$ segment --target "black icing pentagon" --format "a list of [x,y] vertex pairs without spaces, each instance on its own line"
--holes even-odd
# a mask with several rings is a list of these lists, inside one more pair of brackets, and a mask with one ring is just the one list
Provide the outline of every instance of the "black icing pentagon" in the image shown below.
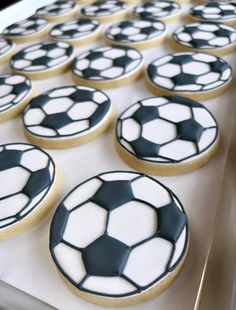
[[102,120],[108,111],[110,107],[110,100],[106,100],[106,101],[99,105],[95,112],[93,114],[89,119],[89,123],[90,127],[92,127],[94,126]]
[[177,128],[177,131],[179,139],[186,140],[188,141],[197,143],[199,141],[204,130],[204,129],[196,120],[192,119],[187,119],[189,120],[186,120],[176,124]]
[[34,172],[32,172],[25,186],[22,191],[22,192],[30,198],[32,199],[35,197],[50,185],[51,181],[51,179],[48,168],[43,168],[45,169],[38,170]]
[[31,100],[30,105],[31,108],[40,108],[44,106],[50,99],[48,95],[44,94],[41,95],[36,97]]
[[116,59],[114,59],[113,64],[115,67],[119,67],[126,68],[133,60],[127,56],[122,56]]
[[159,117],[159,115],[158,108],[154,106],[142,106],[133,114],[132,118],[136,120],[138,123],[143,124],[144,124],[155,119]]
[[141,137],[136,140],[129,142],[135,153],[138,157],[157,157],[158,155],[160,146],[142,137]]
[[98,52],[100,51],[90,51],[90,53],[86,56],[86,60],[87,59],[92,61],[93,60],[99,59],[103,57],[103,53],[102,51]]
[[71,120],[69,116],[65,113],[61,112],[62,113],[59,113],[47,115],[45,117],[41,123],[41,126],[49,128],[56,130],[57,130],[71,123]]
[[50,234],[50,248],[54,248],[57,244],[61,242],[65,229],[69,215],[69,212],[61,202],[54,216],[52,223]]
[[79,89],[75,89],[75,90],[71,95],[70,93],[69,98],[71,98],[74,102],[78,102],[93,101],[93,92],[89,91],[91,90]]
[[91,78],[100,76],[102,71],[100,70],[89,68],[82,70],[83,76],[84,77],[88,79]]
[[21,157],[22,155],[22,151],[16,150],[2,150],[4,151],[0,152],[0,171],[6,170],[7,169],[12,168],[20,164]]
[[172,80],[173,81],[175,86],[189,85],[196,84],[196,82],[199,76],[197,75],[193,75],[185,73],[182,73],[178,75],[173,77]]
[[187,55],[186,54],[182,55],[174,55],[172,59],[171,58],[170,63],[177,64],[182,66],[182,65],[193,61],[193,59],[191,55]]

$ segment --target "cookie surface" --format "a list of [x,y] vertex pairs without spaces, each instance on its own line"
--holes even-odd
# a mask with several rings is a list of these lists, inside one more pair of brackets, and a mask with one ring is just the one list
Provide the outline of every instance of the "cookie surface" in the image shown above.
[[110,306],[115,305],[124,305],[133,304],[152,297],[169,285],[179,271],[186,255],[188,243],[188,230],[187,217],[181,203],[171,191],[159,182],[145,175],[132,172],[116,171],[101,174],[84,182],[71,191],[60,204],[53,218],[50,234],[50,250],[54,261],[66,282],[79,296],[92,302]]
[[192,18],[199,20],[205,20],[210,21],[223,22],[235,25],[236,23],[236,3],[234,2],[212,2],[214,1],[210,2],[199,5],[194,6],[190,11],[190,14]]
[[116,129],[116,141],[117,151],[128,164],[143,172],[147,172],[151,174],[170,175],[188,172],[202,166],[210,159],[209,154],[213,155],[218,143],[218,126],[214,118],[211,114],[205,107],[198,103],[185,97],[171,96],[164,97],[155,97],[142,100],[133,105],[120,115],[118,119]]
[[49,20],[50,21],[57,21],[62,20],[74,14],[77,9],[77,7],[76,2],[75,2],[72,0],[57,0],[56,2],[48,5],[37,10],[36,15],[36,16],[45,18]]
[[18,72],[23,73],[33,78],[41,77],[46,78],[51,74],[58,73],[58,69],[61,72],[65,71],[73,57],[73,50],[72,46],[65,42],[44,42],[31,45],[21,50],[13,56],[10,63],[12,70]]
[[15,47],[14,43],[9,39],[7,39],[0,37],[0,63],[2,63],[9,58],[13,54]]
[[218,55],[233,51],[236,47],[236,30],[234,27],[222,24],[211,22],[203,22],[199,23],[188,24],[177,29],[172,36],[176,43],[184,48],[189,48],[195,50],[201,50],[212,53],[215,55]]
[[105,34],[105,38],[112,44],[130,45],[132,47],[149,48],[156,45],[156,44],[164,39],[165,31],[166,30],[165,26],[162,22],[158,21],[144,20],[127,20],[111,26],[108,29]]
[[33,99],[23,114],[23,120],[26,136],[33,142],[44,147],[53,147],[55,148],[73,146],[85,142],[87,142],[103,132],[109,126],[112,119],[112,108],[110,100],[107,95],[100,91],[93,88],[70,86],[66,86],[51,90]]
[[100,20],[102,22],[111,22],[118,19],[126,14],[128,9],[128,5],[123,1],[115,0],[110,0],[102,1],[104,0],[100,1],[97,1],[82,8],[81,10],[81,14],[86,17]]
[[93,40],[99,35],[101,31],[101,27],[99,23],[95,20],[94,20],[83,18],[79,19],[70,21],[60,24],[55,25],[49,34],[51,38],[58,40],[66,41],[72,43],[76,43],[80,44],[84,42],[84,43],[88,43],[92,40]]
[[176,53],[163,56],[152,62],[147,69],[147,87],[153,92],[158,95],[158,92],[162,94],[183,94],[191,98],[197,98],[202,100],[206,100],[214,97],[222,93],[229,85],[232,79],[232,70],[229,64],[219,57],[203,53],[186,52],[184,53]]
[[23,76],[19,75],[0,75],[0,121],[6,120],[20,113],[24,108],[32,97],[33,92],[32,89],[32,84],[30,80]]
[[7,27],[3,32],[4,35],[8,37],[14,39],[18,39],[22,41],[20,42],[24,42],[25,39],[37,38],[40,34],[44,34],[48,28],[48,23],[46,19],[40,18],[33,16],[31,16],[31,17],[13,24]]
[[86,85],[105,88],[114,87],[118,87],[126,84],[136,79],[140,76],[143,64],[143,58],[141,54],[135,49],[127,47],[117,46],[106,46],[87,51],[78,56],[73,62],[72,67],[73,77],[76,83],[82,83]]
[[14,143],[0,146],[0,181],[1,185],[0,194],[0,239],[3,240],[19,233],[34,225],[38,221],[46,214],[58,195],[56,168],[52,158],[44,151],[32,145],[20,143],[18,144]]
[[133,9],[132,13],[137,17],[141,19],[162,20],[166,21],[171,20],[169,21],[174,20],[173,21],[180,15],[181,9],[179,4],[175,2],[171,1],[148,1],[144,3],[139,5],[138,5]]

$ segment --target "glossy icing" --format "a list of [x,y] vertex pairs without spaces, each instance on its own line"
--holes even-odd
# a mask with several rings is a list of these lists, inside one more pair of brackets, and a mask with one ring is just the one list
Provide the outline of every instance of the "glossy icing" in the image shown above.
[[100,0],[102,1],[97,1],[84,7],[81,9],[81,13],[85,16],[90,17],[108,17],[112,15],[116,15],[124,12],[128,9],[128,5],[123,1],[115,0]]
[[210,22],[203,22],[197,23],[188,24],[177,29],[172,36],[175,41],[182,45],[193,48],[200,49],[208,49],[223,48],[227,47],[232,44],[236,44],[236,29],[233,27],[227,25]]
[[185,52],[181,53],[176,53],[163,56],[153,61],[147,68],[147,75],[150,82],[157,86],[171,91],[180,92],[189,92],[212,91],[230,81],[232,77],[232,70],[229,64],[219,57],[203,53]]
[[32,88],[32,85],[30,80],[23,76],[19,75],[0,75],[0,113],[2,113],[9,110],[14,108],[24,100],[27,95],[28,95]]
[[121,298],[143,293],[154,285],[158,284],[178,265],[186,251],[188,240],[188,229],[187,218],[180,202],[170,190],[154,179],[139,173],[131,172],[116,171],[101,174],[84,182],[71,191],[60,204],[53,218],[50,234],[50,249],[53,259],[60,271],[77,289],[97,295],[115,298]]
[[35,146],[29,144],[17,143],[0,146],[0,182],[1,186],[0,191],[0,230],[8,227],[21,220],[31,213],[43,203],[48,196],[55,180],[55,166],[53,161],[47,153]]
[[143,20],[126,20],[112,26],[108,28],[105,35],[107,39],[114,41],[122,43],[130,43],[143,42],[155,39],[160,36],[164,34],[165,29],[165,25],[159,21]]
[[3,56],[9,52],[13,47],[13,42],[12,44],[11,40],[3,38],[0,37],[0,57]]
[[76,3],[74,1],[70,0],[57,0],[56,2],[46,6],[37,10],[36,15],[40,17],[50,17],[68,14],[69,13],[76,7]]
[[11,60],[10,64],[12,68],[17,70],[29,72],[38,72],[59,67],[64,64],[71,59],[73,52],[73,48],[68,43],[62,42],[46,42],[42,43],[37,43],[29,46],[21,50],[14,55]]
[[40,137],[55,140],[77,137],[88,134],[90,131],[94,130],[104,122],[110,116],[111,108],[111,102],[107,95],[100,91],[93,88],[78,86],[67,86],[53,89],[31,100],[30,104],[23,114],[23,122],[26,130],[32,134]]
[[194,6],[190,11],[190,14],[195,18],[204,20],[221,21],[236,20],[236,3],[234,2],[227,2],[229,3],[212,1],[213,2],[210,2]]
[[135,49],[126,47],[114,46],[106,46],[87,51],[78,56],[73,62],[72,67],[73,73],[85,79],[97,81],[108,80],[114,80],[125,77],[133,73],[141,67],[143,60],[141,53]]
[[218,126],[214,118],[208,110],[202,105],[190,99],[184,97],[174,96],[166,96],[164,97],[153,97],[139,101],[124,111],[118,119],[116,129],[116,138],[118,143],[129,153],[139,159],[150,162],[165,164],[174,163],[180,163],[195,159],[208,151],[215,143],[218,137]]

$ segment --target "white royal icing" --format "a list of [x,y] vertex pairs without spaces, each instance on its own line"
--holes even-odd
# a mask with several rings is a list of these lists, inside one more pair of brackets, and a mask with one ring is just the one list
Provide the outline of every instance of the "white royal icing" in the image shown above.
[[57,0],[56,2],[48,5],[44,7],[37,10],[36,15],[42,17],[52,17],[56,16],[65,15],[69,13],[76,8],[76,4],[74,1],[70,0]]
[[128,9],[128,5],[123,1],[115,0],[108,0],[104,1],[97,1],[82,8],[81,11],[82,14],[87,17],[95,17],[93,18],[102,17],[109,17],[113,15],[117,15],[122,13],[126,11]]
[[0,37],[0,58],[10,51],[13,47],[13,43],[8,39],[5,39]]

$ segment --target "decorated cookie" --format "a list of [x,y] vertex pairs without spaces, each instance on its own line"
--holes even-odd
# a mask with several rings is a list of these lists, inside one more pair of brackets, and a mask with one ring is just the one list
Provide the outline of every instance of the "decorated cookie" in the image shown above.
[[18,22],[7,27],[3,32],[4,35],[18,43],[24,43],[29,41],[41,39],[47,33],[49,29],[49,25],[46,19],[40,18],[38,18],[33,16],[26,19]]
[[73,50],[72,46],[65,42],[41,42],[29,46],[21,50],[12,57],[10,64],[13,72],[21,73],[26,75],[34,79],[46,78],[65,72],[69,67],[73,58]]
[[0,240],[4,240],[21,233],[27,229],[33,226],[46,215],[57,200],[59,194],[58,173],[52,158],[44,151],[32,145],[20,143],[1,145],[0,148],[0,234]]
[[6,61],[11,57],[14,52],[15,48],[15,44],[9,39],[6,39],[2,37],[0,37],[0,64],[4,63]]
[[110,100],[107,95],[97,89],[80,86],[66,86],[51,90],[33,99],[23,115],[23,119],[26,137],[34,143],[43,147],[54,148],[59,148],[75,146],[93,139],[107,129],[113,119],[113,111]]
[[215,56],[203,53],[186,52],[184,53],[179,53],[166,55],[153,61],[148,67],[146,76],[147,80],[147,86],[155,95],[178,94],[182,94],[192,99],[207,100],[215,97],[223,93],[230,84],[232,80],[232,70],[229,64],[222,59]]
[[211,53],[215,55],[220,55],[230,53],[236,49],[236,30],[234,27],[222,24],[211,22],[203,22],[199,23],[188,24],[177,29],[172,36],[174,40],[174,47],[177,49],[186,50],[186,48],[190,50],[203,51]]
[[80,46],[83,44],[87,44],[94,41],[95,40],[100,36],[102,28],[96,20],[87,19],[85,18],[80,18],[82,19],[73,20],[60,24],[55,25],[51,31],[50,34],[50,38],[58,40],[65,41],[72,44],[74,46]]
[[101,0],[93,3],[82,8],[81,10],[81,14],[86,17],[95,19],[103,23],[107,23],[116,21],[120,20],[127,14],[128,10],[128,6],[124,1],[116,0]]
[[170,285],[180,270],[186,256],[189,237],[187,217],[181,203],[172,191],[154,179],[139,173],[120,171],[115,171],[98,175],[84,182],[71,191],[60,204],[53,218],[50,234],[50,249],[52,257],[62,276],[71,289],[81,297],[89,301],[105,306],[123,306],[138,303],[154,296]]
[[116,149],[123,160],[129,165],[137,170],[150,174],[163,175],[173,175],[186,173],[201,167],[206,164],[215,153],[219,141],[217,124],[211,113],[202,105],[188,98],[176,96],[167,96],[165,97],[155,97],[141,100],[130,107],[118,118],[116,130]]
[[162,22],[158,21],[146,20],[127,20],[111,26],[105,33],[105,37],[108,43],[113,44],[125,45],[142,49],[145,49],[157,46],[158,44],[162,42],[165,36],[166,30],[165,26]]
[[36,16],[45,18],[49,21],[52,22],[56,22],[63,21],[67,19],[72,17],[77,12],[79,7],[77,6],[75,1],[71,0],[57,0],[57,1],[44,7],[37,10],[36,15]]
[[162,21],[169,22],[173,22],[180,18],[181,13],[181,9],[179,4],[175,2],[171,1],[166,1],[160,0],[162,1],[147,1],[138,5],[133,9],[132,13],[137,17],[141,19],[161,20]]
[[0,75],[0,121],[4,121],[13,117],[17,115],[24,110],[25,107],[33,96],[34,94],[31,81],[25,77],[21,75]]
[[194,6],[190,11],[190,15],[192,19],[203,21],[213,21],[226,23],[230,25],[236,25],[236,2],[223,2],[211,1],[213,2],[209,2],[202,4]]
[[143,66],[143,59],[141,54],[135,49],[127,47],[117,46],[106,46],[87,51],[78,56],[74,61],[72,67],[73,78],[75,82],[79,84],[103,88],[110,88],[123,86],[136,80],[141,74]]

